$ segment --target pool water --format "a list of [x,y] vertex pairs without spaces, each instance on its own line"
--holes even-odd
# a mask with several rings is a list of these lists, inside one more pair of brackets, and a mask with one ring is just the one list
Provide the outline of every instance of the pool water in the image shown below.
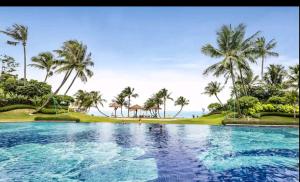
[[123,124],[101,123],[56,123],[40,122],[38,123],[0,123],[0,181],[28,181],[32,182],[53,181],[71,182],[75,181],[108,182],[121,181],[125,182],[156,181],[184,182],[197,181],[299,181],[299,128],[259,127],[241,127],[194,125],[177,125],[173,124],[163,125],[162,130],[158,124]]

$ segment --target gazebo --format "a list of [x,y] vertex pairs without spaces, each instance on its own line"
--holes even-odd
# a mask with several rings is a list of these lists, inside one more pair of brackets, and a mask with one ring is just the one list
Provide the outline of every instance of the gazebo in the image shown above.
[[135,104],[137,105],[130,106],[129,109],[133,111],[135,111],[135,115],[137,118],[137,114],[138,110],[142,110],[144,108],[142,106]]
[[112,103],[110,103],[109,106],[110,107],[114,108],[114,114],[115,112],[114,116],[116,117],[116,113],[117,109],[121,106],[120,105],[114,102]]

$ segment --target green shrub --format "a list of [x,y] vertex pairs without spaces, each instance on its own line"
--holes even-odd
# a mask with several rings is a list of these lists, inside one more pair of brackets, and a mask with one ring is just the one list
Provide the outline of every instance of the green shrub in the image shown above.
[[209,107],[207,107],[210,112],[215,111],[217,111],[221,109],[222,107],[222,105],[218,103],[212,103],[207,106]]
[[26,105],[32,105],[32,103],[26,96],[18,95],[16,96],[12,96],[9,98],[3,99],[5,98],[0,99],[0,107],[11,105],[21,104]]
[[75,117],[67,116],[37,116],[39,117],[35,117],[34,120],[37,121],[44,121],[42,120],[47,121],[73,121],[80,122],[80,119]]
[[58,114],[65,113],[68,111],[64,109],[54,109],[48,108],[44,108],[40,110],[39,113],[48,114]]
[[[294,117],[294,114],[293,113],[289,113],[275,112],[262,112],[258,114],[260,116],[258,117],[267,116],[279,116],[290,117]],[[299,118],[299,113],[296,113],[296,117]]]
[[247,115],[249,114],[249,110],[248,109],[253,107],[260,101],[256,98],[251,96],[244,96],[240,98],[239,97],[240,106],[242,113]]
[[287,101],[285,97],[275,96],[273,96],[269,98],[267,102],[273,104],[286,104],[287,102]]
[[34,106],[30,105],[19,104],[17,105],[12,105],[1,107],[0,108],[0,112],[4,112],[17,109],[36,109]]
[[295,112],[298,113],[299,111],[299,107],[293,108],[295,107],[291,105],[286,105],[278,104],[280,105],[275,105],[276,110],[275,108],[275,110],[278,112],[289,113],[294,113],[294,109],[295,109]]

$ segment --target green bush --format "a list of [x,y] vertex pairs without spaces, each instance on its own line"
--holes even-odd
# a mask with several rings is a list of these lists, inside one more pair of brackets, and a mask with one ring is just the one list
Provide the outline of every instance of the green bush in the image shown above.
[[[63,106],[68,107],[73,101],[74,103],[74,98],[70,96],[64,95],[55,95],[54,97],[53,95],[53,99],[52,97],[47,105],[47,107],[52,107],[54,106],[59,108],[60,107],[65,107]],[[45,95],[47,96],[43,96],[42,101],[43,99],[43,102],[47,100],[49,96],[50,95]]]
[[[294,117],[294,114],[293,113],[289,113],[275,112],[262,112],[258,114],[260,116],[258,117],[267,116],[279,116],[290,117]],[[299,113],[296,113],[296,117],[299,118]]]
[[287,102],[287,101],[285,97],[275,96],[273,96],[269,98],[267,102],[273,104],[286,104]]
[[37,116],[39,117],[35,117],[34,120],[37,121],[44,121],[42,120],[47,121],[73,121],[80,122],[80,119],[75,117],[67,116]]
[[0,112],[4,112],[17,109],[36,109],[35,107],[31,105],[18,104],[16,105],[12,105],[1,107],[0,108]]
[[249,114],[249,110],[248,109],[253,107],[260,101],[256,98],[251,96],[244,96],[240,98],[239,97],[240,106],[242,113],[247,115]]
[[48,108],[44,108],[40,110],[39,113],[48,114],[58,114],[65,113],[68,111],[64,109],[54,109]]
[[218,103],[212,103],[207,106],[209,107],[207,107],[210,112],[214,111],[218,111],[218,110],[222,109],[222,105]]
[[0,107],[11,105],[21,104],[24,105],[32,105],[32,103],[27,97],[20,95],[16,95],[18,96],[12,96],[9,98],[5,98],[7,99],[1,98],[0,101]]

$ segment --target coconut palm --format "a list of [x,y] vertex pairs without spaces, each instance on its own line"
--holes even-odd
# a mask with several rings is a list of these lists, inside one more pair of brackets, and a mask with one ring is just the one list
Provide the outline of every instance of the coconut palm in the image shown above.
[[59,86],[47,99],[42,105],[42,106],[38,108],[35,112],[35,113],[38,112],[47,105],[52,97],[57,94],[66,82],[72,73],[73,71],[78,65],[76,50],[76,45],[73,40],[69,40],[69,41],[64,42],[62,47],[61,48],[61,49],[53,51],[57,53],[59,58],[62,58],[58,60],[54,63],[57,65],[56,73],[65,73],[65,74],[62,81]]
[[166,107],[166,101],[168,100],[172,100],[173,102],[173,98],[170,97],[171,93],[168,93],[168,90],[164,88],[160,90],[158,94],[159,94],[163,101],[164,111],[164,117],[165,119]]
[[259,76],[257,75],[254,76],[253,71],[250,69],[246,71],[244,71],[243,78],[242,80],[241,77],[237,77],[237,82],[236,80],[237,87],[243,87],[240,85],[244,85],[244,89],[243,90],[244,94],[241,93],[241,90],[239,95],[248,95],[248,94],[254,85],[255,86],[258,82]]
[[178,116],[176,115],[179,115],[182,110],[184,106],[189,104],[189,100],[188,100],[182,96],[180,96],[180,98],[179,96],[175,102],[175,106],[179,105],[180,106],[180,110],[174,115],[174,118]]
[[87,46],[82,43],[77,41],[78,40],[73,40],[72,42],[73,46],[72,51],[76,55],[75,60],[76,58],[77,65],[74,69],[76,73],[71,82],[64,95],[66,95],[74,83],[77,78],[80,78],[81,81],[85,83],[86,81],[87,83],[87,79],[93,76],[93,72],[88,68],[94,66],[94,64],[92,60],[91,59],[91,53],[87,53]]
[[267,71],[264,76],[264,81],[268,84],[274,86],[281,86],[286,75],[287,74],[285,69],[284,66],[280,65],[270,64],[268,68],[267,66]]
[[210,43],[202,47],[202,53],[209,56],[213,58],[222,58],[221,61],[212,65],[205,70],[203,74],[205,75],[213,71],[213,75],[218,77],[222,75],[226,78],[231,78],[237,104],[237,110],[239,115],[241,115],[240,106],[238,99],[238,96],[235,83],[236,81],[236,77],[234,73],[236,69],[242,65],[245,60],[253,60],[254,55],[255,56],[253,39],[257,36],[259,32],[257,32],[245,40],[245,25],[239,24],[235,29],[230,26],[223,25],[217,33],[217,47],[213,47]]
[[128,118],[129,116],[129,110],[131,102],[131,98],[135,98],[139,96],[137,95],[139,94],[135,93],[134,92],[135,89],[128,86],[129,87],[124,88],[124,90],[122,92],[123,95],[128,98],[128,102],[126,103],[128,103],[127,108],[128,106]]
[[75,105],[81,110],[87,111],[88,109],[88,108],[92,107],[91,97],[90,96],[88,92],[82,90],[78,90],[74,95],[75,99]]
[[289,70],[288,79],[287,84],[288,82],[289,87],[294,88],[297,90],[299,89],[299,64],[297,64],[293,66],[289,66]]
[[261,79],[263,79],[264,73],[264,63],[266,58],[269,57],[278,57],[279,55],[278,53],[274,52],[273,51],[273,50],[276,46],[277,42],[273,39],[268,42],[265,41],[267,40],[263,37],[259,37],[261,38],[257,38],[256,43],[256,50],[257,56],[261,58]]
[[55,62],[57,61],[54,59],[54,55],[50,52],[45,52],[41,53],[37,56],[31,58],[32,64],[30,64],[28,65],[39,69],[44,70],[46,71],[46,75],[44,81],[45,83],[47,80],[47,78],[52,76],[53,75],[53,71],[56,67]]
[[206,94],[210,96],[213,96],[214,95],[220,103],[222,105],[223,105],[217,94],[221,92],[223,88],[221,85],[222,84],[216,81],[212,81],[203,89],[205,90],[204,94]]
[[101,95],[99,91],[92,91],[88,94],[90,94],[92,101],[94,107],[97,108],[98,111],[103,115],[107,117],[110,117],[104,113],[100,110],[98,106],[99,104],[103,107],[104,106],[103,103],[107,101],[106,100],[102,98],[102,93]]
[[156,108],[153,113],[152,111],[152,108],[154,108],[156,104],[154,99],[153,98],[153,97],[149,98],[148,98],[144,104],[144,108],[145,110],[150,112],[151,116],[154,116],[157,112]]
[[160,106],[161,105],[164,103],[162,93],[160,92],[156,92],[158,93],[155,93],[152,97],[153,100],[157,108],[158,108],[156,112],[157,112],[158,117],[160,117],[161,119],[160,110],[159,112]]
[[20,43],[21,43],[23,47],[24,63],[24,80],[26,80],[26,70],[27,66],[26,59],[26,48],[28,36],[28,27],[23,25],[15,24],[11,26],[13,27],[9,27],[4,31],[0,31],[1,33],[5,34],[13,39],[13,41],[10,40],[6,42],[10,45],[14,45],[15,46]]
[[126,103],[124,94],[120,93],[121,94],[117,94],[119,95],[112,100],[112,101],[118,104],[120,107],[122,117],[124,117],[123,114],[123,106],[124,106],[128,105]]

